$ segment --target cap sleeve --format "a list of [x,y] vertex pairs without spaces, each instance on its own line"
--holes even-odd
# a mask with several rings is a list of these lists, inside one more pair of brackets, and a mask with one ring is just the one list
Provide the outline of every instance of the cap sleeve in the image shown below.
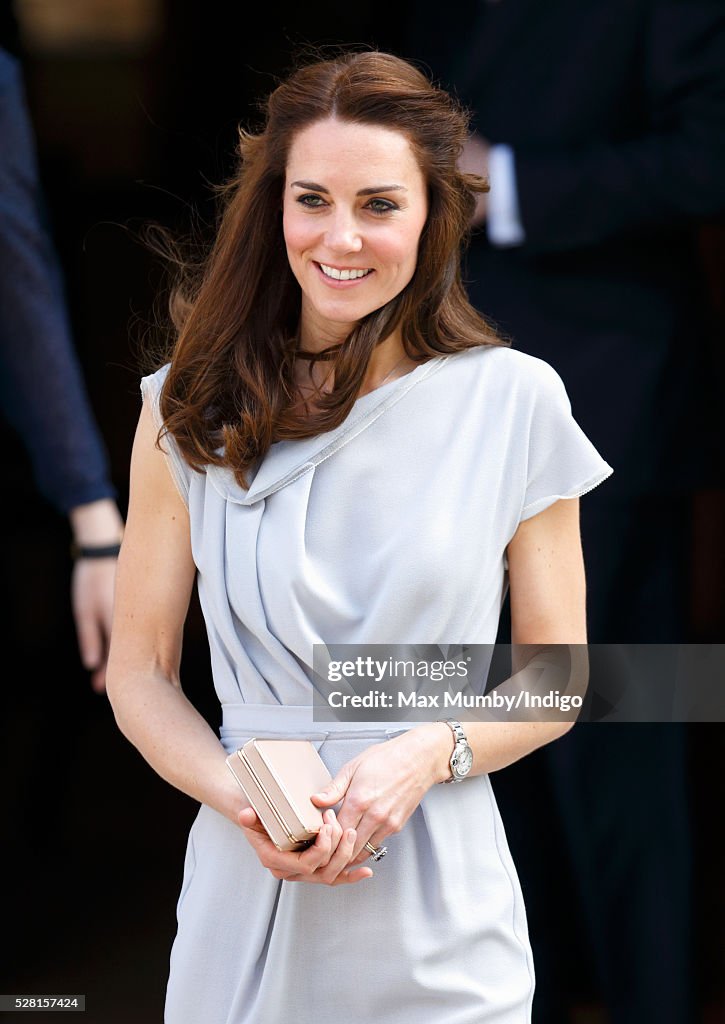
[[[186,462],[171,434],[165,433],[161,438],[159,443],[166,457],[166,461],[175,484],[187,508],[189,504],[189,494],[191,475],[194,471]],[[160,407],[160,393],[171,364],[167,363],[153,374],[143,377],[140,383],[140,387],[143,398],[149,402],[154,422],[159,430],[163,425]]]
[[550,365],[539,360],[536,386],[532,397],[525,492],[519,521],[529,519],[562,498],[574,498],[587,493],[612,474],[613,470],[601,456],[573,417],[569,398],[562,380]]

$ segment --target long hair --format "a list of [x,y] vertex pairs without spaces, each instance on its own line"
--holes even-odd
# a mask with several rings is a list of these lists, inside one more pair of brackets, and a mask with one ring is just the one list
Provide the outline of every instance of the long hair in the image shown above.
[[[249,486],[246,472],[277,440],[304,438],[334,429],[350,412],[362,384],[373,349],[399,327],[407,355],[416,361],[481,345],[509,344],[469,303],[461,281],[460,262],[478,192],[488,191],[488,183],[481,177],[460,172],[456,164],[469,132],[467,114],[451,95],[433,84],[409,62],[380,51],[354,52],[299,68],[267,97],[264,129],[256,135],[240,129],[240,159],[237,171],[221,190],[223,205],[216,235],[193,290],[177,286],[170,305],[176,336],[160,403],[165,432],[171,433],[188,464],[201,472],[205,464],[229,466],[241,488]],[[405,134],[423,173],[429,196],[429,213],[420,238],[416,270],[407,286],[393,299],[357,322],[341,346],[334,346],[334,386],[311,416],[303,414],[295,402],[293,367],[302,293],[289,265],[283,235],[281,207],[288,153],[297,132],[330,116],[346,122],[385,127]]]

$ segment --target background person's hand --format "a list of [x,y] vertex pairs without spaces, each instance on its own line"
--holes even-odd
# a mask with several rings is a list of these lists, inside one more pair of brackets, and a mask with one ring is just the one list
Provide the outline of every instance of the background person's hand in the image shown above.
[[314,843],[303,851],[278,851],[252,807],[246,807],[238,814],[238,821],[263,866],[269,870],[275,878],[288,881],[299,881],[333,886],[357,882],[373,876],[373,872],[368,866],[351,870],[350,863],[356,840],[355,830],[343,830],[336,818],[334,811],[329,809],[323,813],[324,824]]
[[94,691],[100,694],[105,693],[105,678],[111,630],[115,576],[118,561],[115,557],[94,559],[79,559],[74,564],[71,581],[71,601],[81,659],[85,668],[91,672],[91,685]]
[[317,806],[331,805],[343,800],[338,815],[339,824],[346,831],[353,827],[357,833],[351,864],[358,864],[372,855],[365,848],[366,840],[376,847],[382,846],[386,837],[401,830],[428,790],[445,776],[445,766],[452,746],[450,728],[444,723],[425,723],[391,739],[371,746],[343,766],[327,787],[311,798]]
[[[105,678],[111,631],[117,558],[109,556],[100,558],[78,558],[74,564],[71,582],[71,602],[82,664],[91,672],[91,684],[94,691],[100,694],[105,693]],[[116,503],[111,499],[105,498],[75,506],[68,514],[75,544],[81,547],[105,547],[118,543],[123,535],[124,523]]]

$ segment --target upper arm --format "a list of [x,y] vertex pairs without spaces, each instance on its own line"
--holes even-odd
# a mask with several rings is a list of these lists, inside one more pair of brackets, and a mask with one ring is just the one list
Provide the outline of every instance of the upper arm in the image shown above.
[[579,499],[560,499],[543,511],[520,523],[508,547],[512,644],[586,644],[586,596],[584,567],[579,524]]
[[147,398],[142,407],[132,449],[128,514],[117,568],[112,632],[107,676],[109,695],[123,685],[124,673],[139,669],[158,670],[178,684],[184,626],[196,573],[191,551],[189,514],[170,473],[166,455],[156,447],[157,428]]

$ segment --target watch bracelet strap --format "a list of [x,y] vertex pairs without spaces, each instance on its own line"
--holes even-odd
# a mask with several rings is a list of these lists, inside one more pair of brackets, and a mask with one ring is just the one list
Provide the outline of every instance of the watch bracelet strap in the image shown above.
[[[466,741],[466,738],[460,723],[452,719],[439,719],[439,721],[443,722],[449,726],[454,736],[454,748],[451,757],[452,757],[459,742]],[[443,784],[454,783],[458,781],[451,771],[451,777],[443,780]]]
[[466,737],[460,722],[452,719],[444,719],[449,725],[455,737],[456,743],[462,742],[466,742]]

